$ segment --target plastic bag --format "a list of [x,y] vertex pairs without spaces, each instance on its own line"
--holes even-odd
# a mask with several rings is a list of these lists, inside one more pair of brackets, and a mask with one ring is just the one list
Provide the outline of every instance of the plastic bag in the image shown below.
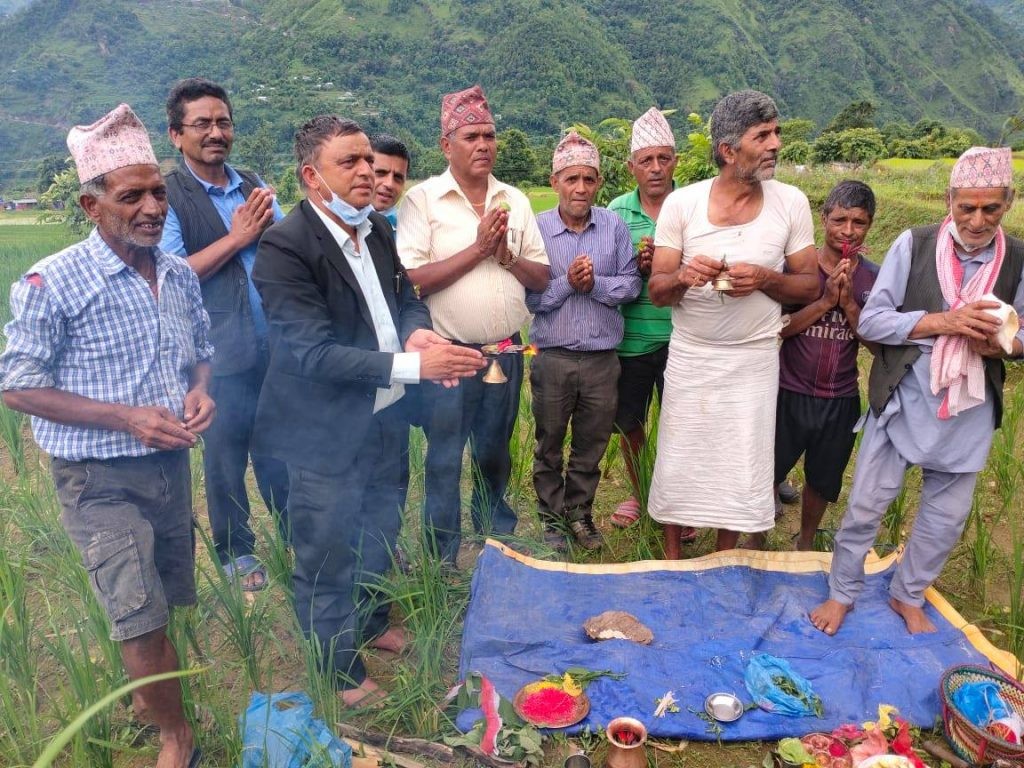
[[999,685],[992,681],[964,682],[951,696],[952,702],[960,712],[976,726],[984,728],[993,721],[1010,716],[1012,712],[1001,697]]
[[[748,691],[756,704],[761,708],[772,713],[794,717],[815,716],[822,717],[824,713],[821,700],[813,690],[809,681],[794,671],[786,661],[768,654],[758,654],[753,657],[747,665],[744,676],[744,681]],[[783,679],[789,681],[783,684],[787,690],[780,686]]]
[[337,738],[322,721],[313,717],[313,703],[305,693],[282,693],[269,695],[258,692],[252,694],[248,708],[238,719],[243,738],[241,768],[351,768],[352,751],[349,745]]

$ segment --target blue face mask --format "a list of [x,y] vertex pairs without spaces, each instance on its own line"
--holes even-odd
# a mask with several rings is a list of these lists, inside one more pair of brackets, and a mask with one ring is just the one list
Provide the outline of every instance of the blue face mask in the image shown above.
[[[331,190],[331,200],[326,199],[322,193],[318,192],[325,207],[343,221],[348,226],[357,227],[367,220],[368,216],[374,209],[370,204],[360,209],[356,208],[349,204]],[[313,169],[326,188],[330,190],[329,186],[318,171]]]

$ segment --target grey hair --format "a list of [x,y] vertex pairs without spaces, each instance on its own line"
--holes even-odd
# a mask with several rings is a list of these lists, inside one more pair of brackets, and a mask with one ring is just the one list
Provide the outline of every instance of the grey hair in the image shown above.
[[720,168],[725,165],[725,160],[718,149],[723,142],[734,149],[738,146],[743,135],[753,126],[775,120],[779,117],[778,109],[772,98],[761,92],[753,90],[744,90],[729,94],[721,99],[716,106],[710,118],[710,130],[714,163]]
[[96,198],[102,197],[106,192],[106,181],[105,174],[102,174],[80,184],[80,194],[90,196]]
[[302,168],[307,165],[315,165],[319,158],[319,154],[322,146],[335,137],[363,133],[361,126],[352,120],[332,115],[319,115],[306,122],[295,135],[294,142],[294,150],[297,163],[296,173],[300,186],[305,189],[306,185],[302,177]]

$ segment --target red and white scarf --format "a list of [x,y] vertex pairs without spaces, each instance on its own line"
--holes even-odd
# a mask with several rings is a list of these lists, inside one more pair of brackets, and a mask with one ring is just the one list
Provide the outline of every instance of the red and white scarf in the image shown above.
[[[933,346],[930,369],[932,393],[937,396],[942,389],[947,390],[937,413],[939,419],[948,419],[963,411],[985,402],[985,380],[984,365],[981,355],[970,349],[968,337],[960,335],[940,335]],[[980,299],[991,292],[999,273],[1005,253],[1005,236],[1001,227],[997,229],[995,240],[995,257],[980,267],[966,285],[962,285],[964,272],[963,264],[956,254],[952,230],[955,225],[948,215],[937,232],[936,255],[936,268],[942,296],[951,311]]]

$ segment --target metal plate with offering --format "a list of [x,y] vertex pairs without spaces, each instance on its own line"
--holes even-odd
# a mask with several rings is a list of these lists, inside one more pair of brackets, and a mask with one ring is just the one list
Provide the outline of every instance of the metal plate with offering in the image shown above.
[[590,711],[590,702],[583,690],[566,690],[563,684],[546,679],[541,679],[523,686],[515,695],[512,702],[514,710],[523,720],[537,727],[554,728],[563,728],[579,723]]

